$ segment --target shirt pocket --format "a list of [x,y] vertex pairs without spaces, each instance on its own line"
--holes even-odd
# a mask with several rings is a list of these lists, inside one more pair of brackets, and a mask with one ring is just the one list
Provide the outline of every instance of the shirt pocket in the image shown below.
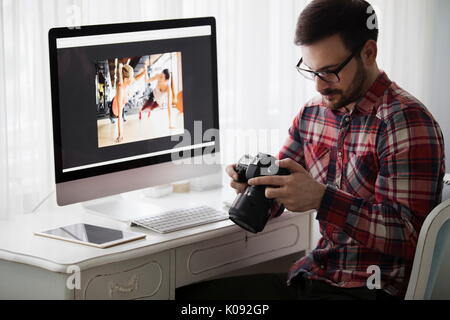
[[375,185],[379,170],[377,162],[374,155],[369,152],[361,153],[363,152],[350,152],[348,156],[348,161],[346,165],[343,188],[347,192],[352,194],[367,201],[372,201],[375,197]]
[[321,143],[306,143],[304,146],[305,164],[305,168],[311,175],[315,180],[321,183],[326,184],[328,170],[330,159],[330,148],[328,145]]

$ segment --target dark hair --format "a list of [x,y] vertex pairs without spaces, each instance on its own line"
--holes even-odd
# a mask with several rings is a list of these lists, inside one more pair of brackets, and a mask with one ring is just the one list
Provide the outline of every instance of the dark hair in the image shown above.
[[168,80],[170,79],[170,74],[168,69],[164,69],[163,72],[165,76],[165,79]]
[[346,48],[353,52],[363,45],[369,40],[378,40],[378,27],[375,12],[369,3],[363,0],[313,0],[302,12],[299,17],[297,24],[295,38],[295,45],[310,45],[331,36],[338,34],[340,35]]

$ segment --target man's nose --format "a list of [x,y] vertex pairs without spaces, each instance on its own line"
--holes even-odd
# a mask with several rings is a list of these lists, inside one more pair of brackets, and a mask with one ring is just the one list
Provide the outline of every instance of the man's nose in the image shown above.
[[317,76],[316,75],[315,80],[316,91],[320,92],[324,92],[323,91],[330,88],[330,84],[327,82],[321,79],[321,78]]

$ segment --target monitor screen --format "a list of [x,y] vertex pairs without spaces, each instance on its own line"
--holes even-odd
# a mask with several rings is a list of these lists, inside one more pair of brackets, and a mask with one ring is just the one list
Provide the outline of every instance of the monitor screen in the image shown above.
[[217,64],[214,17],[192,19],[91,26],[75,28],[56,28],[49,31],[55,158],[55,176],[57,184],[171,161],[182,153],[184,158],[207,152],[212,153],[218,152],[218,136],[204,133],[212,129],[218,130]]

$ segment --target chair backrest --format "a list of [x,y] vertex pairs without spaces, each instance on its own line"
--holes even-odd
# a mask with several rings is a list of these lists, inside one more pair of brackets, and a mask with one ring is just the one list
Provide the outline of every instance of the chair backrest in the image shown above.
[[427,300],[431,299],[435,300],[446,299],[450,299],[450,198],[436,207],[427,217],[423,225],[419,235],[413,266],[405,299],[410,300]]

